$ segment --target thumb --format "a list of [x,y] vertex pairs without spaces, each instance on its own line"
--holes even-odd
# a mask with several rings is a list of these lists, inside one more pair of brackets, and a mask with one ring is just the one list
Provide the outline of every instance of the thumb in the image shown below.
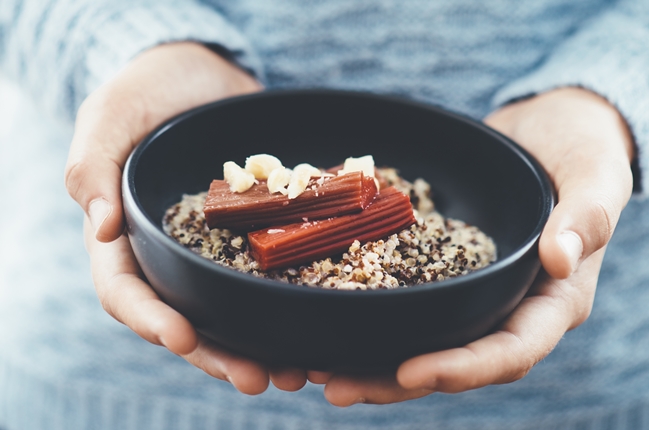
[[84,210],[87,215],[97,240],[101,242],[109,242],[119,238],[124,228],[124,222],[122,211],[121,191],[120,187],[121,179],[121,167],[111,160],[98,155],[86,154],[80,157],[72,157],[66,168],[65,182],[67,190],[72,197]]
[[122,168],[135,144],[128,126],[118,114],[110,114],[115,110],[99,103],[90,97],[78,111],[75,132],[73,137],[65,170],[65,184],[68,192],[87,214],[96,238],[101,242],[109,242],[118,238],[124,230],[124,219],[122,206],[121,189]]
[[117,239],[124,229],[124,221],[121,194],[121,176],[123,167],[130,153],[140,139],[163,121],[183,111],[214,100],[260,90],[261,86],[253,77],[227,60],[201,45],[189,42],[164,44],[148,50],[137,57],[113,80],[93,92],[80,107],[65,176],[66,187],[88,216],[97,240],[107,242]]
[[582,261],[607,244],[612,236],[621,212],[629,199],[632,188],[632,178],[628,163],[611,163],[609,158],[600,155],[593,157],[584,157],[578,168],[573,169],[557,182],[558,202],[544,229],[539,242],[539,255],[544,268],[553,278],[566,279],[578,268]]

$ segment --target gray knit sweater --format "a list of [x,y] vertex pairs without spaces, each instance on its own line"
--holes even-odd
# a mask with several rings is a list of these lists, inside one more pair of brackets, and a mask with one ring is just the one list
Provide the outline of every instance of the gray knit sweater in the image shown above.
[[618,107],[630,125],[640,149],[642,167],[649,165],[643,148],[649,143],[649,52],[649,0],[548,0],[523,2],[519,0],[326,0],[239,0],[2,0],[0,7],[0,58],[3,71],[17,79],[50,110],[72,116],[86,95],[125,65],[134,55],[154,45],[170,41],[193,40],[220,45],[231,51],[240,65],[254,72],[269,87],[326,87],[349,88],[399,94],[433,103],[480,119],[496,106],[511,100],[566,85],[580,85],[601,94]]
[[[326,404],[320,387],[309,384],[298,393],[284,393],[272,388],[261,396],[249,397],[236,392],[229,384],[212,379],[164,349],[149,344],[108,316],[101,308],[94,293],[80,228],[82,213],[65,192],[61,178],[71,133],[70,120],[84,96],[116,73],[137,53],[161,42],[191,39],[226,47],[241,66],[256,74],[269,87],[335,87],[397,94],[437,104],[479,119],[502,103],[562,85],[581,85],[602,94],[617,106],[631,126],[640,150],[641,164],[648,167],[649,121],[649,0],[562,0],[232,0],[0,0],[0,73],[10,76],[43,107],[67,119],[64,125],[45,117],[22,97],[7,98],[13,91],[0,84],[0,125],[13,114],[13,126],[0,129],[0,297],[0,430],[159,429],[402,429],[649,429],[649,265],[636,263],[649,253],[649,201],[633,200],[623,215],[604,262],[593,313],[586,323],[566,335],[554,351],[519,382],[453,395],[432,395],[419,400],[378,407],[362,405],[342,410]],[[45,210],[34,210],[34,195]],[[649,175],[644,175],[645,190],[649,190]]]

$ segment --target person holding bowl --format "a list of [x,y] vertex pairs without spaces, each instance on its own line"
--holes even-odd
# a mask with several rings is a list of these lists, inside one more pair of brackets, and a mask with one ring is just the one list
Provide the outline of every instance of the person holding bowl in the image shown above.
[[[66,190],[85,212],[84,233],[97,295],[106,312],[148,341],[164,347],[215,378],[230,382],[240,392],[252,395],[263,393],[271,383],[281,391],[298,391],[308,382],[324,385],[324,397],[335,406],[348,406],[358,403],[387,404],[422,398],[434,393],[458,393],[521,379],[550,354],[567,332],[584,323],[591,312],[604,253],[633,190],[646,190],[646,181],[638,167],[646,165],[644,147],[649,137],[649,121],[644,114],[649,92],[644,71],[648,69],[649,7],[639,1],[590,1],[579,4],[549,0],[530,6],[503,0],[485,3],[466,0],[460,3],[367,1],[311,3],[193,2],[29,2],[4,5],[2,68],[32,90],[49,109],[75,116],[75,128],[65,172]],[[289,368],[276,369],[235,354],[199,335],[187,319],[161,301],[142,277],[124,231],[120,177],[128,155],[143,137],[172,116],[208,102],[269,89],[307,87],[342,88],[391,93],[433,103],[478,119],[516,141],[541,162],[555,185],[559,201],[540,238],[539,252],[543,268],[527,296],[496,332],[463,347],[426,354],[405,361],[394,374],[362,376]],[[38,71],[53,69],[46,77]]]

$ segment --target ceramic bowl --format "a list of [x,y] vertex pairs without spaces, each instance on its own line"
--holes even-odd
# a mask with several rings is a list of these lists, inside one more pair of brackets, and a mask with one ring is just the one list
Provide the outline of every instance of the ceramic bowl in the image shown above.
[[[123,192],[128,234],[136,256],[147,279],[160,298],[187,317],[200,332],[232,351],[270,364],[324,370],[361,371],[388,368],[421,353],[464,345],[489,333],[516,307],[531,285],[539,269],[538,239],[554,204],[552,185],[540,165],[517,144],[479,122],[434,106],[389,96],[356,92],[321,90],[268,91],[224,100],[178,115],[145,138],[130,156],[124,172]],[[305,161],[317,166],[335,166],[348,157],[372,154],[377,164],[395,167],[409,181],[421,176],[431,184],[436,208],[445,216],[460,219],[481,229],[495,240],[499,259],[492,265],[463,276],[409,288],[363,291],[345,291],[318,289],[259,278],[221,266],[186,249],[165,234],[161,228],[164,211],[187,193],[206,191],[212,179],[221,178],[223,162],[236,159],[241,165],[247,156],[259,153],[274,154],[288,167]]]

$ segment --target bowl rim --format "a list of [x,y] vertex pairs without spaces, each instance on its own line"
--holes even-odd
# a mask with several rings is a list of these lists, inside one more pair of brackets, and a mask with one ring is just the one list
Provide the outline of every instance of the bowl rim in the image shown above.
[[[209,271],[214,271],[221,276],[245,283],[254,288],[276,288],[278,293],[333,296],[338,295],[349,297],[370,295],[374,296],[383,295],[389,296],[415,294],[430,290],[442,290],[461,287],[471,281],[490,277],[512,265],[537,245],[541,233],[556,203],[554,187],[544,168],[540,164],[530,153],[510,138],[481,122],[464,115],[433,104],[415,100],[396,95],[356,90],[319,88],[306,89],[271,89],[256,93],[235,96],[208,103],[183,112],[167,120],[143,138],[127,158],[122,177],[122,191],[123,205],[125,212],[129,206],[136,209],[129,214],[139,226],[172,251]],[[143,210],[135,186],[134,176],[138,161],[149,145],[170,128],[193,116],[216,107],[245,102],[256,99],[289,96],[339,96],[364,98],[369,101],[391,102],[431,111],[454,119],[491,136],[498,140],[528,165],[537,180],[541,189],[540,216],[538,222],[526,240],[508,256],[474,272],[437,282],[429,282],[410,287],[399,287],[391,289],[343,290],[312,287],[259,277],[224,266],[207,259],[182,246],[165,233],[160,225]]]

